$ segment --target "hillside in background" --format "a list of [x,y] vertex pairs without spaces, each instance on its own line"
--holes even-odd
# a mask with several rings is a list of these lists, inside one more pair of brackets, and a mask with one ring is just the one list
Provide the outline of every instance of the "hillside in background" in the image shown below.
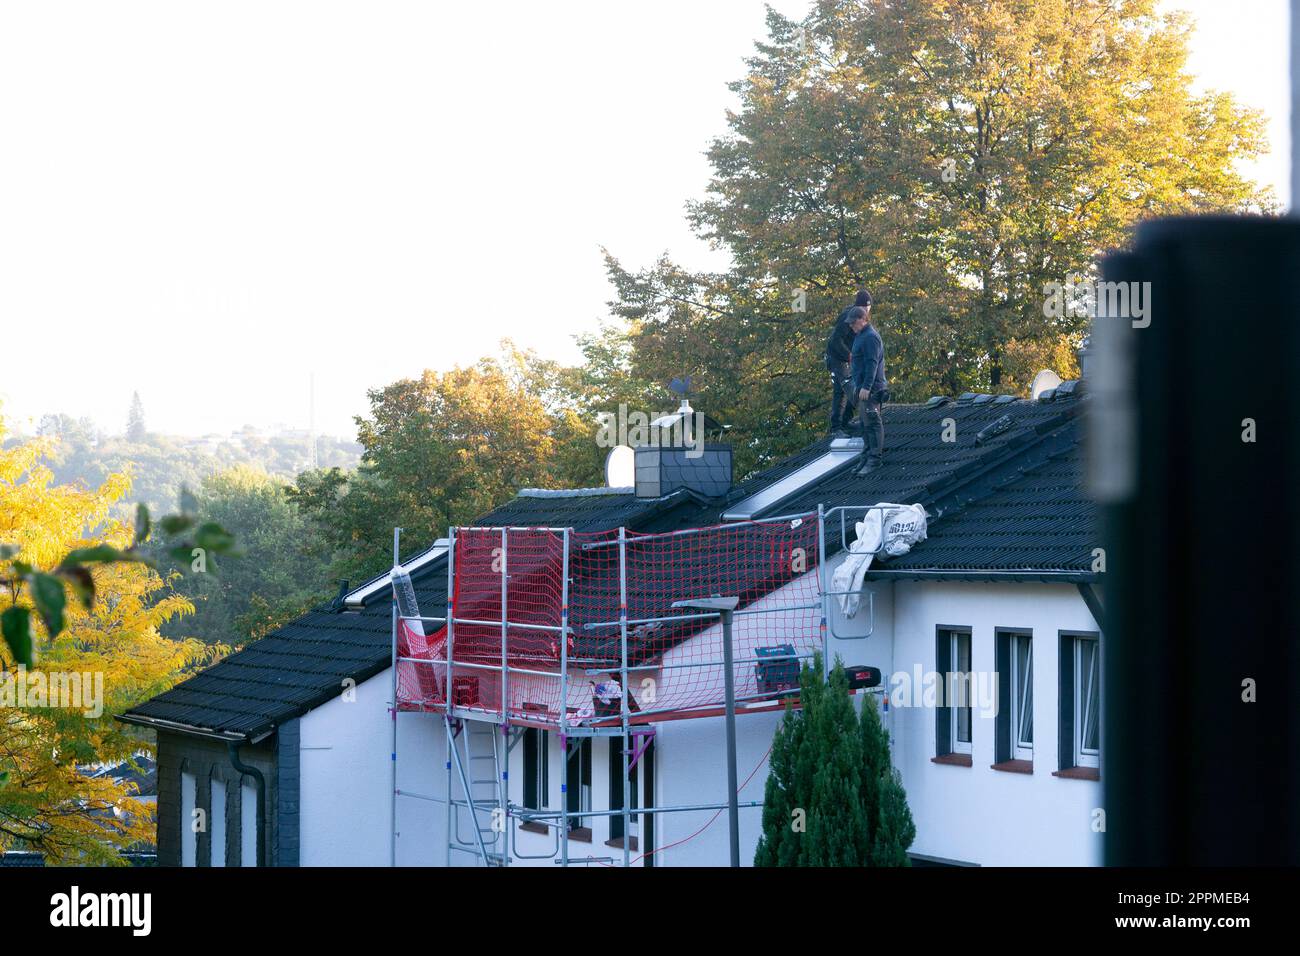
[[[113,435],[100,431],[91,420],[49,414],[41,419],[36,434],[59,438],[49,460],[57,484],[83,482],[89,487],[98,487],[109,473],[129,472],[133,483],[128,499],[118,506],[124,517],[133,514],[135,502],[144,502],[155,515],[177,510],[180,488],[199,489],[205,479],[239,466],[251,467],[291,485],[299,474],[312,468],[310,435],[306,430],[284,429],[259,430],[249,426],[227,435],[169,436],[132,428],[127,435]],[[360,460],[361,446],[355,442],[330,436],[315,436],[319,468],[354,469]],[[27,440],[32,436],[10,435],[6,447]]]

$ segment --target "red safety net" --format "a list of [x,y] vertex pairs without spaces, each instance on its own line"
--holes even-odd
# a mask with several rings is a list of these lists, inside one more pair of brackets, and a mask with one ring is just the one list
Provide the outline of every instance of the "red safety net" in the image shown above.
[[[563,695],[567,724],[609,722],[621,714],[622,666],[628,667],[629,709],[634,719],[679,712],[706,712],[725,703],[722,630],[719,619],[672,607],[674,602],[714,596],[738,597],[733,632],[735,694],[740,702],[777,699],[797,686],[798,665],[823,645],[818,577],[818,516],[813,513],[777,522],[748,522],[666,534],[627,534],[620,549],[619,532],[568,533],[568,627],[565,680],[561,676],[566,536],[562,531],[541,529],[458,528],[453,548],[453,627],[428,634],[415,622],[399,621],[398,656],[420,659],[398,663],[398,700],[402,710],[441,710],[446,706],[449,676],[453,708],[499,715],[504,710],[511,721],[557,725]],[[625,642],[619,614],[625,606],[627,619]],[[503,661],[508,670],[502,694]],[[427,617],[444,611],[421,609]]]

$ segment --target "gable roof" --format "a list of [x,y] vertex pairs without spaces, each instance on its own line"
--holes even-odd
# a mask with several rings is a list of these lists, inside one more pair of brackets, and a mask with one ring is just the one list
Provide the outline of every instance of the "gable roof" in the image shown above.
[[1076,417],[1045,435],[1041,443],[933,502],[928,538],[905,555],[875,564],[868,578],[961,576],[968,579],[1037,578],[1079,583],[1093,580],[1094,549],[1100,544],[1097,507],[1083,492],[1082,424]]
[[[339,696],[347,679],[359,683],[385,670],[391,663],[391,596],[384,590],[368,597],[360,611],[317,609],[281,627],[175,687],[127,711],[119,719],[129,723],[228,740],[259,740],[276,727]],[[623,525],[649,531],[695,516],[699,505],[686,494],[651,500],[637,499],[629,490],[616,495],[603,492],[552,497],[524,494],[478,519],[481,526],[546,524],[595,531]],[[444,613],[447,602],[445,553],[421,567],[412,577],[421,613],[432,617]],[[687,518],[673,516],[683,509]]]
[[[1066,383],[1049,402],[973,395],[919,405],[887,405],[884,411],[886,440],[884,464],[866,477],[854,477],[852,461],[765,507],[758,517],[883,502],[922,503],[932,515],[928,538],[907,555],[874,566],[870,576],[949,576],[1089,579],[1097,513],[1080,491],[1079,414],[1086,404],[1074,383]],[[391,662],[392,610],[384,574],[365,584],[360,610],[314,610],[120,717],[125,722],[234,740],[258,740],[286,722],[338,696],[346,680],[363,681],[385,670]],[[660,499],[638,499],[630,489],[592,489],[569,492],[526,491],[474,522],[479,526],[571,527],[578,531],[605,531],[623,526],[646,534],[719,524],[726,509],[826,455],[831,441],[825,438],[736,485],[723,502],[703,501],[683,491]],[[434,553],[412,573],[417,599],[424,615],[438,616],[446,606],[446,555]],[[827,526],[827,549],[841,548],[838,527]],[[433,550],[426,546],[412,553],[404,564]]]

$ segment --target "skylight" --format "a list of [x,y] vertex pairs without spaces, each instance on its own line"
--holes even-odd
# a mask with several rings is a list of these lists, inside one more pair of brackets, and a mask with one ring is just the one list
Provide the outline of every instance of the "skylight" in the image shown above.
[[858,438],[834,439],[827,452],[736,504],[723,515],[723,520],[734,521],[749,520],[823,478],[842,465],[853,460],[861,453],[862,439]]

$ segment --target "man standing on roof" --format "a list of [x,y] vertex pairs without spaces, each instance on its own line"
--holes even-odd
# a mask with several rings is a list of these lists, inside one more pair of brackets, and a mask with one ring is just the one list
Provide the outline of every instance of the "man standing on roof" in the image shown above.
[[858,414],[863,426],[863,449],[856,475],[866,475],[881,465],[883,450],[883,425],[880,405],[890,397],[885,378],[883,340],[871,321],[869,309],[855,308],[852,312],[861,314],[862,327],[855,338],[851,354],[851,393],[857,400]]
[[831,404],[829,430],[832,437],[843,437],[855,412],[857,401],[850,388],[851,350],[861,323],[855,326],[849,315],[856,307],[870,310],[872,299],[868,290],[858,292],[854,305],[841,312],[832,330],[826,346],[825,365],[831,377]]

